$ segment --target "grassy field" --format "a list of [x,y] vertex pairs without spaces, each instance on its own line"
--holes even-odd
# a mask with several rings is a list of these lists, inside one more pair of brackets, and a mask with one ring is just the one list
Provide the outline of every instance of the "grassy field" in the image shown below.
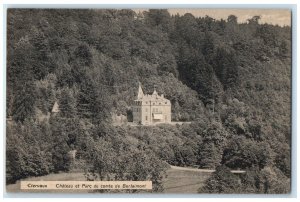
[[[180,170],[172,168],[167,170],[166,176],[163,180],[164,188],[165,188],[164,193],[186,193],[190,194],[193,193],[197,193],[198,188],[202,186],[204,181],[209,177],[210,173],[192,171],[188,170]],[[59,173],[57,174],[51,174],[44,176],[27,178],[26,181],[40,181],[38,180],[45,181],[84,181],[85,179],[82,173]],[[66,190],[27,190],[23,190],[23,192],[40,192],[55,193],[62,192],[67,193],[65,192],[72,193],[88,193],[88,190],[73,190],[75,191],[70,190],[66,191]],[[8,185],[6,187],[7,192],[20,192],[20,182],[18,181],[17,183]]]
[[204,182],[211,174],[212,173],[194,171],[186,170],[179,170],[172,168],[171,168],[167,170],[167,177],[163,180],[165,191],[163,192],[168,193],[189,193],[187,194],[197,193],[198,188],[202,186]]

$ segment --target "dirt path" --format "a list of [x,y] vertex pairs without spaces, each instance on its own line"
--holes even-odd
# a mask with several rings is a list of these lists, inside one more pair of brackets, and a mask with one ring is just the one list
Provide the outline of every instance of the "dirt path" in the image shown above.
[[[204,169],[192,168],[186,167],[172,166],[171,164],[171,168],[177,170],[193,171],[200,172],[210,173],[215,172],[215,170],[209,169]],[[241,170],[231,170],[232,173],[245,173],[245,171]]]

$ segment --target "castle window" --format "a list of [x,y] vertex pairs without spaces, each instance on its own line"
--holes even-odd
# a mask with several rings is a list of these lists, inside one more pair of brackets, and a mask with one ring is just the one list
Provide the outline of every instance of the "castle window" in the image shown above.
[[145,119],[147,122],[148,117],[146,115]]
[[164,103],[167,104],[167,102]]
[[158,104],[161,105],[161,103]]

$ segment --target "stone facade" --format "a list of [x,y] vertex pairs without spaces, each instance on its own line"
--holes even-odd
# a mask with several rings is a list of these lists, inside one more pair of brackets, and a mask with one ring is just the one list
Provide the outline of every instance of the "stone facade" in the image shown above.
[[137,98],[134,102],[133,107],[132,105],[133,117],[133,122],[138,124],[147,125],[152,125],[162,123],[171,123],[171,103],[168,99],[164,98],[164,95],[158,95],[158,94],[154,88],[154,92],[150,95],[151,94],[144,94],[140,84],[139,86]]

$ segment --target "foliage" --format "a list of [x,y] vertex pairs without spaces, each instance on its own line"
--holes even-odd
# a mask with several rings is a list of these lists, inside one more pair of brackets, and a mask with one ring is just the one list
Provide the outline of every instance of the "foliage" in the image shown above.
[[268,144],[264,142],[260,142],[258,143],[254,141],[252,141],[243,137],[238,138],[232,139],[224,150],[223,157],[223,164],[227,165],[228,167],[236,169],[236,168],[240,169],[244,169],[254,167],[258,167],[259,169],[263,169],[263,168],[271,163],[273,159],[272,158],[272,152],[269,145]]
[[241,184],[238,176],[237,176],[232,173],[231,173],[230,169],[223,165],[216,168],[216,170],[207,180],[204,187],[203,187],[199,189],[199,193],[233,193],[235,194],[240,192],[239,188]]

